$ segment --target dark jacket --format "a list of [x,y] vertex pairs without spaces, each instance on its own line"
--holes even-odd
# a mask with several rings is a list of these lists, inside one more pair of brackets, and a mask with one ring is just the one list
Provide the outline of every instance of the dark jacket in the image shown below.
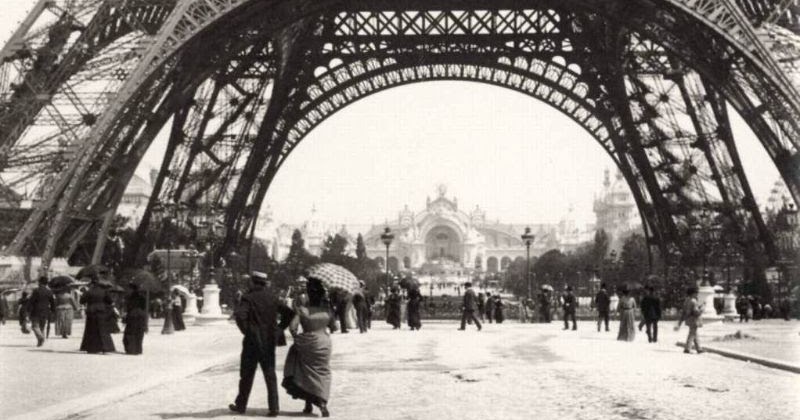
[[27,303],[27,310],[31,319],[45,319],[49,318],[51,314],[54,314],[56,309],[55,298],[51,290],[46,286],[40,286],[33,291]]
[[240,303],[235,312],[236,323],[241,332],[245,335],[245,339],[265,350],[276,345],[285,345],[285,337],[283,333],[291,321],[293,311],[280,302],[271,289],[261,286],[257,286],[243,296]]
[[463,302],[463,306],[465,310],[470,311],[476,311],[478,308],[478,304],[476,294],[472,288],[468,288],[464,293]]
[[574,313],[577,306],[575,295],[569,292],[563,296],[563,304],[562,306],[565,313]]
[[596,307],[599,312],[608,312],[610,307],[610,298],[608,294],[605,290],[601,290],[596,294],[595,301]]
[[94,314],[103,315],[110,311],[110,306],[113,302],[111,296],[105,288],[95,284],[91,286],[89,290],[84,293],[80,298],[80,303],[86,305],[86,311],[87,315]]
[[661,319],[661,310],[660,299],[652,295],[648,295],[643,297],[640,304],[642,317],[646,320],[650,321],[657,320]]

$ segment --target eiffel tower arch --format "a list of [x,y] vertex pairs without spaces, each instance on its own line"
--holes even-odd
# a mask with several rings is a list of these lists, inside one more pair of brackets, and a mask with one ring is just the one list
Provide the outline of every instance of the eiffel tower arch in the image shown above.
[[[268,188],[287,157],[312,129],[352,102],[393,87],[432,80],[462,80],[486,83],[518,91],[553,106],[585,129],[615,162],[631,189],[651,244],[663,252],[683,248],[702,211],[708,213],[742,235],[745,247],[776,256],[773,240],[766,228],[741,163],[728,115],[734,111],[744,118],[774,162],[795,200],[800,202],[800,18],[797,0],[370,0],[354,1],[158,0],[41,1],[0,54],[0,167],[6,180],[37,162],[53,163],[53,152],[62,164],[42,167],[20,178],[38,180],[43,197],[4,252],[15,255],[35,247],[47,261],[57,254],[69,254],[86,235],[98,236],[94,259],[99,260],[109,226],[126,186],[148,147],[160,132],[169,133],[165,156],[136,239],[141,245],[158,203],[179,202],[193,210],[217,209],[226,231],[215,255],[219,256],[247,241]],[[88,75],[108,82],[99,97],[75,89]],[[53,134],[36,137],[31,127],[47,125]],[[45,11],[57,17],[35,27]]]

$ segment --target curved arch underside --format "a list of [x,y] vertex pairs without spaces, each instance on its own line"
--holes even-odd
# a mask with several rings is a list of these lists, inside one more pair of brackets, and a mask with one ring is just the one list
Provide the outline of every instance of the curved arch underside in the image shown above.
[[[750,36],[771,26],[793,27],[785,9],[761,7],[756,14],[740,3],[700,1],[628,1],[597,3],[581,1],[493,2],[491,11],[481,1],[385,2],[267,2],[196,0],[173,10],[139,66],[126,80],[117,103],[110,105],[48,200],[33,214],[8,250],[18,252],[41,234],[46,259],[59,249],[69,250],[94,227],[106,231],[126,185],[145,150],[168,121],[170,137],[165,160],[138,235],[143,240],[154,205],[160,201],[180,201],[224,229],[225,240],[217,256],[236,246],[250,231],[270,183],[288,155],[310,130],[340,109],[361,98],[395,86],[427,80],[472,80],[510,88],[544,101],[568,115],[596,138],[617,164],[631,188],[651,242],[665,252],[671,247],[684,247],[701,210],[710,211],[737,234],[746,248],[776,254],[741,165],[728,118],[729,105],[746,118],[777,166],[796,200],[800,197],[800,112],[791,73],[778,74],[771,47]],[[100,239],[95,258],[103,251]]]

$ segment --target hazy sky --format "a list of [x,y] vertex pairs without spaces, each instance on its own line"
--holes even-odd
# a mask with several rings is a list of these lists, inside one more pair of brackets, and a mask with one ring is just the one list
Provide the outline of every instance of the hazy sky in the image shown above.
[[[593,222],[592,197],[601,187],[603,170],[614,165],[600,146],[579,126],[546,104],[506,89],[470,82],[427,82],[392,89],[366,98],[342,110],[311,132],[284,164],[267,196],[276,220],[295,223],[307,219],[314,204],[322,220],[344,223],[379,223],[395,217],[406,203],[413,210],[424,208],[426,196],[435,196],[435,186],[440,183],[448,185],[448,197],[457,196],[461,208],[471,209],[478,203],[487,213],[487,217],[511,223],[558,221],[572,204],[579,223]],[[766,153],[740,118],[735,117],[733,123],[744,165],[759,201],[765,200],[778,174]],[[30,0],[1,0],[0,39],[4,42],[34,2]],[[158,167],[164,146],[163,141],[152,146],[138,172],[143,175],[152,167]]]

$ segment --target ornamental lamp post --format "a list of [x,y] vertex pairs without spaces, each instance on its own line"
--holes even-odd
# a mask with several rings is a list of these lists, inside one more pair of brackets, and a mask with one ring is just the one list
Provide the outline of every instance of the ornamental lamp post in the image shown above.
[[391,231],[388,225],[383,232],[380,237],[382,242],[386,247],[386,275],[387,283],[389,280],[389,249],[395,235]]
[[535,235],[532,234],[530,228],[526,226],[524,234],[521,235],[521,239],[526,246],[526,278],[527,294],[527,298],[530,299],[531,297],[530,266],[530,248],[535,239]]

